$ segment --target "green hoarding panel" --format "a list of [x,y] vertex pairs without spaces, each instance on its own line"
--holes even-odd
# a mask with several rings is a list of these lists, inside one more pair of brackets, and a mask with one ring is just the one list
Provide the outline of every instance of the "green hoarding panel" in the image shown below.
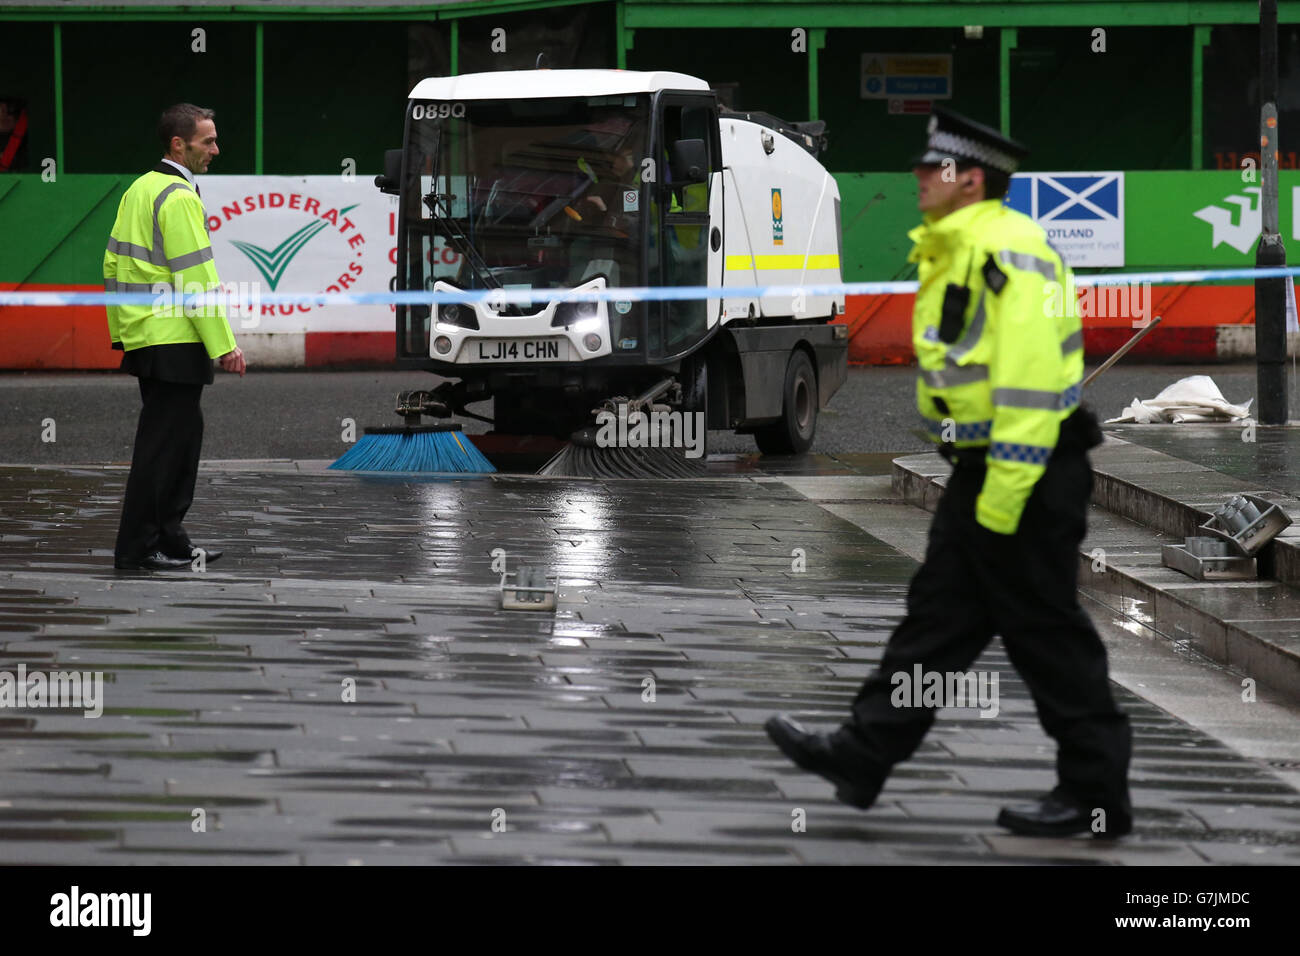
[[12,176],[15,184],[0,200],[0,282],[38,284],[90,284],[102,282],[102,258],[120,198],[131,180],[125,176],[61,174],[54,182],[44,182],[39,174]]
[[876,281],[907,277],[915,271],[906,260],[911,245],[906,233],[919,223],[915,177],[907,173],[836,173],[834,177],[840,189],[843,248],[842,274],[846,282]]
[[[1260,229],[1260,181],[1244,181],[1242,172],[1226,171],[1139,171],[1126,173],[1125,192],[1126,269],[1151,268],[1252,267]],[[1281,171],[1279,178],[1279,229],[1285,242],[1296,235],[1292,191],[1300,185],[1300,171]]]

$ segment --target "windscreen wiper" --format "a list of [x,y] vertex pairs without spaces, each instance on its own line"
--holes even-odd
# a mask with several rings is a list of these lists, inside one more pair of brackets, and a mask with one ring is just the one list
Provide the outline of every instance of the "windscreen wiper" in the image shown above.
[[423,198],[429,210],[433,221],[445,238],[466,261],[477,278],[485,287],[499,289],[503,287],[472,244],[457,227],[452,224],[456,222],[449,214],[444,216],[440,208],[440,201],[446,198],[454,198],[447,194],[430,193]]
[[474,275],[484,287],[498,289],[503,288],[467,237],[455,225],[448,205],[445,216],[441,204],[444,199],[450,201],[453,197],[450,193],[440,194],[436,192],[441,160],[441,150],[442,128],[440,124],[435,126],[430,180],[435,190],[422,197],[424,203],[429,210],[433,222],[442,233],[444,237],[469,264]]

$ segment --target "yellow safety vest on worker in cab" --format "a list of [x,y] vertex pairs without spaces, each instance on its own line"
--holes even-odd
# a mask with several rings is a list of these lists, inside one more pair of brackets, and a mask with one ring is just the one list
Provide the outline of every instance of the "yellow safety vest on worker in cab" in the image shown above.
[[237,348],[222,305],[212,304],[183,307],[173,296],[174,289],[186,293],[219,289],[220,282],[213,258],[202,201],[186,179],[152,170],[134,181],[123,196],[102,263],[106,291],[148,293],[159,295],[157,304],[106,306],[110,338],[128,351],[148,346],[202,342],[210,358],[218,358]]
[[1057,443],[1061,424],[1079,404],[1083,366],[1083,341],[1072,276],[1035,221],[992,198],[967,206],[936,220],[928,218],[908,235],[915,243],[908,260],[918,263],[919,283],[913,318],[913,340],[919,368],[916,399],[932,439],[961,448],[987,448],[987,474],[976,504],[976,519],[987,529],[1004,534],[1015,533],[1027,501]]

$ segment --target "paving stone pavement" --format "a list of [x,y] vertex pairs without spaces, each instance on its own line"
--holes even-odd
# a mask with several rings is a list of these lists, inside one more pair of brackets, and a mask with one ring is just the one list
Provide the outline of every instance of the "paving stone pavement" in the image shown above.
[[[227,550],[208,570],[167,575],[113,571],[111,551],[125,475],[121,468],[0,468],[0,670],[103,672],[103,716],[33,708],[0,710],[0,863],[379,864],[551,862],[616,863],[1029,863],[1118,864],[1294,863],[1300,860],[1300,794],[1267,769],[1116,686],[1136,733],[1132,778],[1138,833],[1121,843],[1016,838],[992,824],[999,807],[1051,788],[1055,752],[997,641],[975,666],[999,675],[999,713],[986,719],[972,709],[946,709],[913,760],[897,768],[877,806],[865,814],[836,803],[826,782],[795,769],[767,741],[761,721],[782,709],[818,726],[837,723],[900,616],[915,561],[767,474],[668,483],[567,481],[505,476],[460,479],[204,469],[188,524],[197,541]],[[493,548],[558,575],[561,601],[555,614],[500,610]]]

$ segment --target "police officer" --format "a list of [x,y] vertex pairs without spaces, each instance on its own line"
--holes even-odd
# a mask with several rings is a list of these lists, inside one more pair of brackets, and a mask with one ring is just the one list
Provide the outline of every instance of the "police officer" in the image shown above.
[[1002,203],[1010,178],[1028,151],[995,130],[939,108],[930,117],[928,148],[914,166],[924,224],[909,233],[919,276],[912,333],[919,366],[917,401],[929,432],[955,467],[933,518],[926,559],[909,586],[906,617],[891,637],[879,667],[862,686],[848,719],[835,733],[810,733],[784,714],[770,718],[765,727],[774,742],[794,763],[835,783],[839,800],[864,809],[873,805],[893,765],[911,756],[934,721],[934,699],[897,691],[917,678],[951,687],[948,674],[965,674],[996,633],[1032,693],[1042,726],[1057,742],[1057,787],[1034,803],[1002,809],[997,823],[1022,835],[1060,835],[1090,830],[1098,837],[1119,838],[1131,830],[1132,812],[1127,782],[1131,730],[1111,696],[1104,645],[1077,600],[1077,569],[1092,481],[1086,450],[1102,440],[1094,416],[1079,407],[1084,344],[1069,271],[1036,223]]
[[220,288],[204,212],[194,174],[204,172],[218,152],[213,112],[190,104],[178,104],[163,111],[157,128],[164,154],[157,166],[134,181],[122,197],[102,265],[106,291],[155,293],[159,301],[149,305],[107,306],[107,319],[113,348],[124,350],[122,368],[137,376],[142,402],[115,550],[115,568],[135,570],[187,569],[202,550],[205,563],[219,559],[221,550],[195,548],[181,523],[193,499],[203,431],[200,397],[204,385],[213,383],[212,360],[218,358],[223,369],[243,375],[247,366],[220,305],[178,304],[172,293],[192,293]]

